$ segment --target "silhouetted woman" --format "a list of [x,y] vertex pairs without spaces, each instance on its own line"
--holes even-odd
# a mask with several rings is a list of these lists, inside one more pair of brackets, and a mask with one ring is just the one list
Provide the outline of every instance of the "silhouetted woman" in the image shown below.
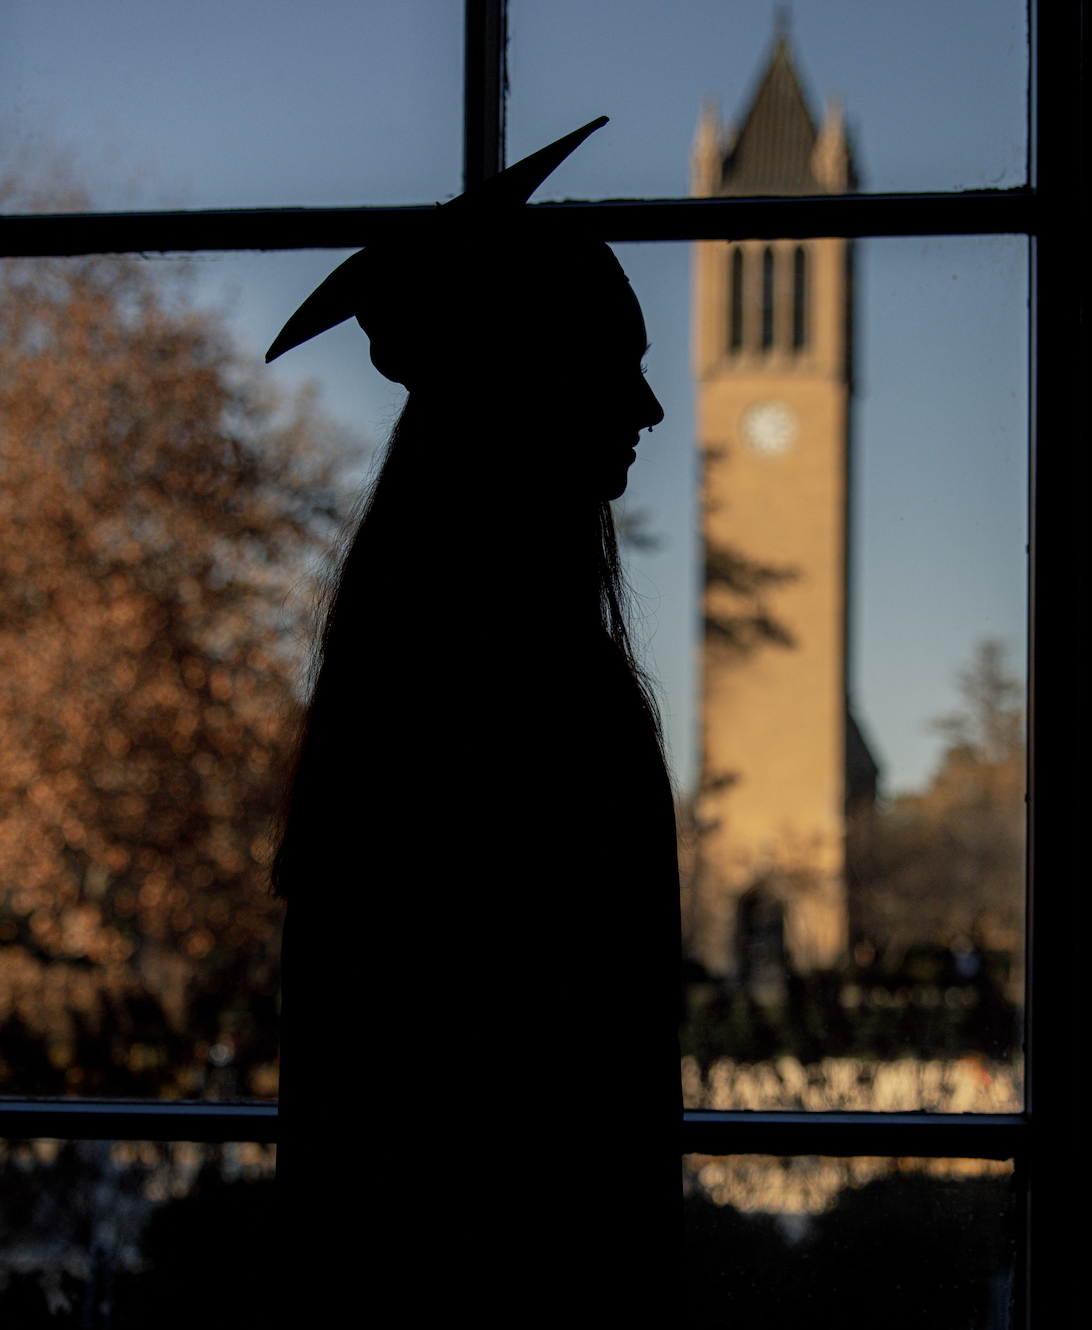
[[595,123],[442,209],[428,243],[366,249],[342,266],[294,316],[268,357],[355,313],[369,335],[375,365],[410,391],[338,573],[318,653],[316,679],[291,780],[274,880],[287,905],[282,955],[282,1039],[278,1175],[285,1270],[298,1317],[339,1325],[382,1305],[384,1323],[414,1325],[463,1314],[479,1325],[668,1323],[681,1224],[677,1021],[678,885],[673,806],[656,707],[629,642],[611,501],[622,493],[640,432],[663,418],[642,370],[647,340],[639,304],[615,256],[601,241],[551,239],[522,204],[532,189]]

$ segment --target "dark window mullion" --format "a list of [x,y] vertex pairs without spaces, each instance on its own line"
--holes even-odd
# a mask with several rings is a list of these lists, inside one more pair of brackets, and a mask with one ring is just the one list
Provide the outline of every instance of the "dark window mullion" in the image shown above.
[[[767,199],[685,199],[531,204],[534,212],[551,217],[560,232],[568,228],[602,235],[608,242],[719,239],[800,239],[832,235],[852,237],[969,234],[1030,234],[1036,231],[1040,214],[1039,199],[1027,192],[925,195],[857,195]],[[428,228],[432,207],[399,208],[218,210],[185,212],[0,216],[0,256],[59,256],[101,253],[269,250],[316,248],[355,248],[396,236],[411,240],[417,227]]]
[[71,1139],[188,1141],[214,1142],[239,1141],[271,1143],[278,1139],[278,1105],[274,1102],[219,1102],[174,1100],[64,1099],[0,1098],[0,1137],[11,1139]]
[[465,14],[464,89],[464,189],[496,174],[504,167],[504,102],[505,96],[506,0],[467,0]]
[[1080,389],[1086,373],[1085,310],[1087,275],[1073,256],[1083,252],[1087,222],[1082,76],[1083,4],[1060,0],[1032,8],[1030,172],[1040,199],[1040,226],[1031,247],[1031,600],[1028,744],[1029,749],[1028,946],[1026,1024],[1026,1105],[1036,1129],[1029,1157],[1026,1260],[1018,1274],[1026,1281],[1023,1326],[1049,1323],[1052,1308],[1077,1303],[1082,1293],[1084,1249],[1082,1224],[1067,1222],[1083,1150],[1081,1077],[1085,1072],[1086,996],[1082,970],[1084,949],[1086,792],[1079,774],[1088,737],[1082,693],[1087,675],[1083,625],[1087,565],[1086,422]]
[[[684,1113],[681,1147],[683,1153],[721,1154],[762,1153],[784,1156],[810,1154],[834,1156],[869,1155],[940,1157],[1014,1158],[1027,1150],[1031,1126],[1023,1115],[886,1113],[730,1112],[696,1110]],[[0,1100],[0,1137],[21,1138],[240,1141],[274,1142],[279,1132],[277,1103],[84,1099],[11,1099]],[[506,1114],[509,1126],[518,1125],[519,1113]],[[331,1103],[330,1118],[333,1123],[341,1109]],[[496,1112],[485,1106],[483,1116]]]
[[691,1110],[684,1113],[681,1152],[717,1155],[752,1153],[790,1157],[795,1155],[932,1157],[1015,1158],[1028,1148],[1031,1122],[1023,1114],[954,1114],[932,1113],[738,1111],[726,1112]]

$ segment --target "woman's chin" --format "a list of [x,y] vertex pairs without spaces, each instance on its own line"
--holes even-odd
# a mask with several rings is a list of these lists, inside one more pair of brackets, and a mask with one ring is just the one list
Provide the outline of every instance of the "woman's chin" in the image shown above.
[[614,501],[621,497],[628,485],[629,467],[635,459],[635,455],[631,450],[621,464],[602,471],[598,487],[599,491],[599,497],[605,500]]

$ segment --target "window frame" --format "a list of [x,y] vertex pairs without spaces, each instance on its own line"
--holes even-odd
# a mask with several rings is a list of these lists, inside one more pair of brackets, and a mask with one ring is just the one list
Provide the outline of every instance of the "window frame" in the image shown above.
[[794,355],[799,355],[808,348],[808,317],[811,275],[808,248],[802,243],[797,243],[792,250],[791,293],[791,350]]
[[[1040,8],[1030,0],[1029,181],[1018,189],[818,197],[583,201],[530,205],[561,233],[575,226],[611,241],[799,240],[828,235],[859,237],[1022,234],[1030,241],[1030,518],[1026,1055],[1025,1109],[1012,1114],[684,1112],[680,1153],[810,1155],[956,1156],[1014,1160],[1021,1219],[1014,1325],[1030,1325],[1033,1311],[1077,1293],[1078,1225],[1064,1221],[1080,1144],[1078,1106],[1084,1071],[1080,937],[1084,906],[1078,873],[1081,787],[1071,776],[1072,749],[1086,740],[1087,725],[1080,691],[1086,581],[1080,537],[1085,491],[1084,422],[1070,404],[1083,362],[1085,172],[1082,74],[1085,0],[1058,0]],[[355,248],[420,225],[431,209],[413,208],[263,209],[0,217],[0,257],[162,252]],[[0,1134],[9,1137],[274,1142],[278,1133],[276,1103],[0,1098]],[[466,0],[463,178],[468,185],[499,170],[504,154],[506,0]],[[351,1106],[330,1106],[331,1123],[354,1112]]]

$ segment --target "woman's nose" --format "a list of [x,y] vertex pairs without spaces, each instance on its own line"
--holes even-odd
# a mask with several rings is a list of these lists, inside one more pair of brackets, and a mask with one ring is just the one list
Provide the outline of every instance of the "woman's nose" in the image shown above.
[[646,380],[645,385],[647,397],[643,410],[643,422],[641,428],[650,428],[661,423],[664,418],[664,411],[659,401]]

